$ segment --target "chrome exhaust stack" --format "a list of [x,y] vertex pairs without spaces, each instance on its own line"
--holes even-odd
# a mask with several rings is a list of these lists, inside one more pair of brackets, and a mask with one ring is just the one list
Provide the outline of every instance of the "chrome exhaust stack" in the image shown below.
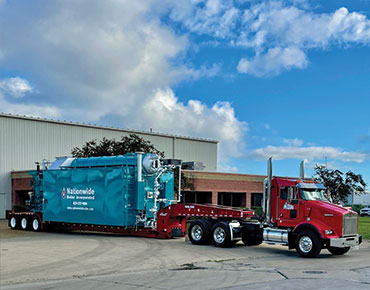
[[271,193],[272,173],[272,158],[271,156],[268,160],[267,167],[267,177],[264,181],[263,201],[262,208],[265,215],[266,220],[267,224],[271,222],[271,205],[270,207],[271,199]]

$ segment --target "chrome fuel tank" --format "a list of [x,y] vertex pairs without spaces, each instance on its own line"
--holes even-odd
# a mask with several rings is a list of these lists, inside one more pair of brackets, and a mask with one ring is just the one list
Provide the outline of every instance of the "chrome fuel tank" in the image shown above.
[[264,241],[268,242],[283,243],[288,243],[288,231],[286,230],[281,229],[265,228],[263,232],[263,237]]

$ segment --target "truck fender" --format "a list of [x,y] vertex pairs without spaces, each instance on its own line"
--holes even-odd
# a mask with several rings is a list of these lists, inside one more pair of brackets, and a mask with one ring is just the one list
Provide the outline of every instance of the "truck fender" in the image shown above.
[[305,230],[311,230],[315,233],[316,233],[319,238],[322,239],[323,237],[323,235],[321,231],[318,229],[323,228],[315,224],[305,223],[301,223],[297,225],[296,225],[292,231],[290,232],[288,240],[289,244],[289,249],[291,249],[295,248],[295,243],[296,237],[300,231]]

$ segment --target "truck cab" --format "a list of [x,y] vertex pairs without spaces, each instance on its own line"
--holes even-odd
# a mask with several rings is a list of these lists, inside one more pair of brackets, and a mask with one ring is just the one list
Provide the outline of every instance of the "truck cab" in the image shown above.
[[[266,216],[266,223],[270,232],[274,229],[279,229],[281,233],[287,232],[286,239],[290,248],[296,248],[298,253],[302,256],[317,256],[322,248],[327,248],[332,254],[342,254],[347,253],[351,246],[358,246],[361,242],[361,237],[358,233],[358,217],[357,213],[348,208],[343,207],[329,202],[324,196],[325,188],[322,184],[310,179],[299,179],[279,177],[271,177],[270,197]],[[265,189],[267,192],[267,181]]]

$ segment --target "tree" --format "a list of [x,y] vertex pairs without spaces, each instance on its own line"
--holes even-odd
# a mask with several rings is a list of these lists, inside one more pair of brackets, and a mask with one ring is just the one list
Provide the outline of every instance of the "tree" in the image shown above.
[[321,183],[326,187],[326,194],[328,199],[330,197],[333,202],[336,203],[340,201],[344,201],[349,195],[353,193],[358,194],[364,193],[366,188],[366,184],[363,179],[361,174],[356,174],[351,171],[349,171],[345,174],[339,170],[328,169],[324,166],[320,166],[316,165],[315,170],[314,178]]
[[[139,152],[148,153],[153,153],[158,155],[162,158],[166,157],[165,156],[164,152],[157,150],[152,143],[137,135],[132,133],[128,136],[123,136],[119,142],[114,139],[108,139],[104,137],[102,141],[92,140],[87,142],[80,148],[76,147],[72,149],[71,153],[73,157],[82,158],[91,157],[108,156],[123,155],[129,153]],[[183,173],[181,176],[181,190],[187,189],[194,190],[194,186],[186,176]],[[178,180],[179,174],[177,169],[174,174],[175,192],[177,196],[178,190]]]
[[112,156],[119,155],[124,155],[124,154],[137,152],[152,153],[156,154],[163,158],[165,157],[164,152],[158,150],[148,141],[135,134],[131,134],[128,136],[123,136],[119,142],[114,139],[110,139],[104,138],[99,143],[96,139],[91,141],[86,142],[81,148],[76,147],[72,149],[71,154],[75,157],[81,158],[84,157]]

